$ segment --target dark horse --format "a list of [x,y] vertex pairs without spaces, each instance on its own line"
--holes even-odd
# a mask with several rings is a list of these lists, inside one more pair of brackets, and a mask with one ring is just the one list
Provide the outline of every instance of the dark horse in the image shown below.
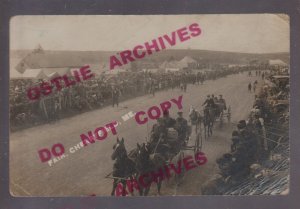
[[127,152],[124,143],[124,139],[119,140],[119,138],[117,138],[117,142],[116,143],[113,147],[114,152],[113,150],[112,157],[111,155],[112,160],[115,160],[115,163],[114,163],[112,175],[114,179],[113,184],[113,188],[111,194],[113,197],[115,193],[115,190],[119,182],[121,182],[123,186],[122,195],[123,196],[127,195],[126,194],[126,180],[129,176],[132,181],[133,176],[135,173],[135,165],[133,161],[128,158]]
[[[137,176],[140,177],[144,175],[149,174],[153,172],[157,173],[161,167],[162,169],[166,162],[163,156],[159,153],[157,153],[151,154],[151,152],[145,144],[143,142],[142,146],[138,144],[137,145],[136,160],[136,164]],[[160,196],[160,191],[163,178],[159,177],[154,178],[148,175],[148,178],[144,178],[144,185],[139,185],[140,187],[140,195],[143,196],[147,196],[149,192],[151,185],[153,181],[157,183],[157,187],[158,193]],[[140,180],[138,184],[141,184]]]
[[204,114],[203,121],[205,133],[205,138],[206,138],[212,135],[212,129],[214,124],[215,118],[215,113],[213,108],[207,107],[205,108],[204,109]]

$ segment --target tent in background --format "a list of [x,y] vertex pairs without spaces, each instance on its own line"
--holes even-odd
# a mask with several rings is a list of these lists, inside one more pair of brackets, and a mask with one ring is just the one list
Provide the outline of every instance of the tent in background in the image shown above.
[[177,72],[181,70],[178,68],[166,68],[166,72]]
[[274,66],[288,66],[286,63],[279,59],[274,59],[276,60],[269,60],[269,65]]
[[178,65],[183,68],[193,67],[193,68],[197,67],[198,62],[192,58],[188,56],[186,56],[178,62]]
[[119,68],[120,69],[116,69],[107,71],[106,70],[104,74],[109,75],[117,75],[119,73],[126,73],[127,71],[127,70]]
[[60,76],[59,73],[55,72],[49,74],[46,76],[50,79],[52,79]]
[[22,74],[22,78],[25,79],[43,79],[48,77],[44,74],[44,73],[42,69],[26,69],[24,73]]
[[48,78],[52,78],[65,75],[66,73],[69,77],[71,75],[70,70],[68,67],[62,68],[50,67],[52,68],[42,68],[42,69],[44,73]]

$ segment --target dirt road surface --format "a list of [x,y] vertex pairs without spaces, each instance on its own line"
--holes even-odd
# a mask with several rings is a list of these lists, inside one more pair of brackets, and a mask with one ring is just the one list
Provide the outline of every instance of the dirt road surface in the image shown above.
[[[248,92],[247,86],[249,82],[259,81],[259,77],[249,77],[245,74],[231,75],[221,79],[207,81],[202,85],[189,85],[186,93],[182,93],[179,89],[157,92],[155,97],[149,95],[135,98],[121,103],[118,108],[106,107],[101,109],[88,112],[50,124],[43,125],[12,133],[10,137],[10,190],[12,195],[19,196],[84,196],[92,194],[101,195],[111,195],[112,180],[104,178],[112,170],[113,162],[111,158],[112,148],[116,141],[116,137],[109,133],[109,137],[102,141],[97,141],[73,153],[69,153],[69,148],[74,146],[81,141],[80,135],[115,120],[122,122],[117,128],[117,132],[120,137],[124,137],[127,151],[135,148],[137,143],[145,142],[145,138],[150,131],[154,121],[150,121],[144,125],[138,125],[133,117],[125,122],[120,117],[131,111],[135,112],[148,110],[152,105],[158,105],[162,102],[183,95],[183,109],[185,119],[191,105],[201,110],[207,94],[222,95],[232,110],[232,117],[231,122],[235,123],[242,119],[246,119],[254,101],[254,93]],[[202,184],[217,171],[215,160],[230,149],[230,138],[234,125],[226,122],[222,128],[215,126],[213,136],[203,142],[203,151],[209,160],[205,165],[186,173],[178,187],[172,179],[163,183],[161,195],[199,195]],[[50,166],[46,163],[41,163],[37,150],[44,148],[49,148],[56,143],[62,143],[66,150],[66,158],[60,160]],[[172,117],[176,118],[178,109],[174,104],[169,112]],[[151,187],[150,195],[157,195],[155,186]],[[194,154],[190,150],[185,154]]]

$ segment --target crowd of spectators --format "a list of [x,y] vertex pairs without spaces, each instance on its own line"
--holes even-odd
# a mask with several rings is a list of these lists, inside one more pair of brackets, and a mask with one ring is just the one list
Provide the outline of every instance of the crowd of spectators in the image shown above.
[[[253,108],[247,120],[241,120],[237,125],[237,130],[232,131],[232,142],[230,152],[226,153],[216,161],[219,168],[219,173],[212,178],[202,189],[202,194],[267,194],[274,193],[275,188],[278,193],[282,192],[287,187],[288,169],[288,148],[282,149],[276,153],[279,147],[288,147],[289,117],[289,100],[290,96],[289,87],[289,75],[280,73],[279,71],[274,70],[266,73],[259,92],[255,97]],[[277,170],[286,171],[286,176],[275,175]],[[254,187],[269,182],[265,187],[259,189]],[[237,186],[243,184],[247,189]],[[274,182],[269,180],[273,178]],[[286,182],[281,184],[277,182]],[[258,72],[255,76],[259,76]],[[244,182],[246,178],[248,182]],[[276,159],[273,157],[276,155]]]
[[120,101],[147,94],[153,94],[157,91],[168,89],[180,88],[182,85],[193,84],[200,84],[209,79],[216,79],[231,74],[249,70],[249,68],[225,68],[217,70],[193,73],[188,71],[170,72],[142,72],[144,71],[133,72],[129,71],[112,75],[106,74],[100,75],[71,87],[65,88],[58,92],[39,99],[35,101],[27,99],[27,89],[44,81],[41,79],[36,80],[32,79],[14,79],[10,81],[9,101],[10,107],[10,119],[11,129],[14,130],[40,124],[47,122],[52,122],[59,119],[86,111],[99,108],[112,104],[113,100],[117,98],[117,106]]

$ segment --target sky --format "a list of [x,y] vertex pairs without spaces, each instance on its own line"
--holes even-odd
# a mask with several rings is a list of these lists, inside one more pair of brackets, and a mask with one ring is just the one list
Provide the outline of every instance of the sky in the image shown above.
[[119,51],[134,48],[137,44],[142,44],[165,34],[171,34],[171,32],[194,23],[198,23],[202,31],[201,35],[191,39],[182,43],[178,42],[175,46],[168,48],[177,49],[194,49],[237,52],[254,53],[264,53],[289,52],[290,38],[289,17],[284,15],[266,14],[223,14],[221,15],[127,15],[80,15],[60,16],[56,15],[50,16],[16,16],[11,19],[10,24],[10,49],[14,50],[19,49],[34,49],[40,44],[44,50],[63,50],[86,51]]

